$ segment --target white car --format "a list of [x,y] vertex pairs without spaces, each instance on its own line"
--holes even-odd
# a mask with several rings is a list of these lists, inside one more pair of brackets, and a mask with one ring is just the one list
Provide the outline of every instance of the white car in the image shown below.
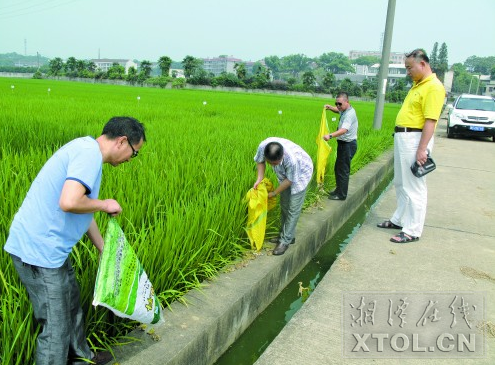
[[484,96],[465,94],[458,96],[453,105],[448,105],[449,111],[447,125],[447,137],[452,138],[459,135],[487,137],[491,137],[495,143],[495,99],[490,96]]

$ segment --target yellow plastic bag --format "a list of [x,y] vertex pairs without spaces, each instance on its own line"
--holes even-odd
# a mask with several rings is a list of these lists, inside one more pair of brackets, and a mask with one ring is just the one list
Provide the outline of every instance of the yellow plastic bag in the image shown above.
[[264,241],[266,225],[267,212],[276,206],[276,197],[268,198],[268,193],[274,190],[272,182],[269,179],[265,178],[260,183],[256,189],[250,189],[246,195],[246,198],[248,202],[248,218],[246,230],[252,248],[256,247],[257,251],[261,250]]
[[326,117],[326,111],[323,107],[323,111],[320,124],[319,132],[316,139],[317,149],[317,182],[320,186],[324,181],[325,172],[329,154],[330,154],[332,149],[329,145],[323,138],[323,136],[329,134],[329,130]]

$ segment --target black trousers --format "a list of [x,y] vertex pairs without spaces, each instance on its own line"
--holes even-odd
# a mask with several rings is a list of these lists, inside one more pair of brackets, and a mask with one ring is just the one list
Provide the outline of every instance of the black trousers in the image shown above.
[[348,142],[337,140],[338,145],[337,148],[337,156],[334,168],[336,184],[335,194],[342,198],[346,198],[347,196],[349,181],[351,161],[355,154],[357,150],[357,141],[355,140]]

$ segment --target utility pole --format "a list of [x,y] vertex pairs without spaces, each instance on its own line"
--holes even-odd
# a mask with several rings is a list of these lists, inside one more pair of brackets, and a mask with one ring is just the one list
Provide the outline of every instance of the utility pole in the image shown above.
[[472,76],[471,74],[471,78],[468,92],[469,95],[471,93],[471,89],[473,78],[477,78],[478,80],[476,92],[476,96],[478,92],[479,82],[480,84],[480,78],[481,74],[479,75],[473,74]]
[[385,94],[386,92],[389,64],[391,43],[393,28],[396,0],[388,0],[388,6],[386,22],[381,62],[378,78],[378,83],[377,98],[375,106],[375,111],[373,125],[373,129],[380,129],[381,127],[383,114]]
[[470,94],[470,93],[472,82],[474,75],[471,75],[470,84],[469,85],[468,94]]

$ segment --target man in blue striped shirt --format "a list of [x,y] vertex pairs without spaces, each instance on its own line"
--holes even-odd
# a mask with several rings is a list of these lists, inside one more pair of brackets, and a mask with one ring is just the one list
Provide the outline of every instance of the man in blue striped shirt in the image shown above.
[[307,187],[311,179],[313,171],[313,164],[311,158],[301,147],[289,140],[275,137],[271,137],[261,142],[258,147],[256,155],[254,159],[257,164],[258,177],[253,187],[255,190],[264,177],[267,162],[271,165],[279,181],[279,185],[274,191],[269,193],[269,197],[273,197],[280,194],[281,218],[281,223],[279,237],[271,242],[278,243],[273,252],[274,255],[283,255],[288,248],[290,243],[295,243],[295,233],[296,225],[300,215],[306,194]]

